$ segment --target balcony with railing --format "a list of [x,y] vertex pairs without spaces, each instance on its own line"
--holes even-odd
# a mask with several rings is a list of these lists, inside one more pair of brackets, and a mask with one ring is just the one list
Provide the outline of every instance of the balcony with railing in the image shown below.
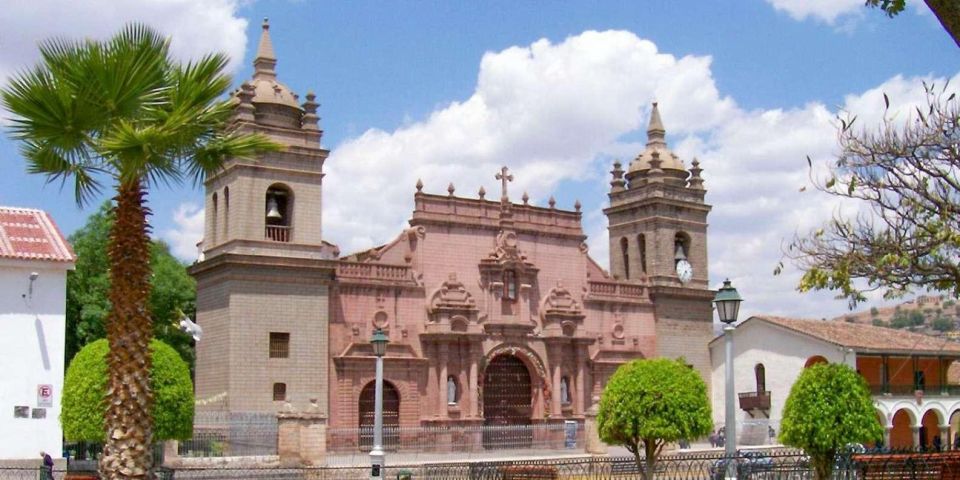
[[265,225],[265,239],[277,242],[290,243],[292,236],[292,227],[281,225]]
[[741,409],[746,411],[759,410],[769,410],[771,405],[771,391],[764,391],[758,392],[754,391],[752,392],[743,392],[738,394]]
[[960,385],[942,385],[920,386],[913,384],[889,384],[885,385],[870,385],[871,395],[896,396],[907,396],[911,397],[916,396],[918,391],[922,395],[937,395],[960,396]]

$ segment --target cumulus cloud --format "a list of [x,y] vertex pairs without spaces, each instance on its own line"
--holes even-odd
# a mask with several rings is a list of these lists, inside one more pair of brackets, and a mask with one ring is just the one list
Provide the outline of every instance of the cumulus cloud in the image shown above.
[[[474,196],[481,184],[491,197],[499,194],[499,183],[492,177],[502,164],[509,165],[517,178],[510,191],[514,200],[525,190],[540,205],[559,188],[583,182],[600,184],[599,193],[584,199],[584,224],[594,258],[606,265],[608,244],[603,206],[609,165],[615,156],[627,162],[641,150],[650,101],[659,100],[663,119],[674,148],[687,164],[696,156],[701,161],[708,190],[707,202],[715,206],[710,218],[710,259],[711,285],[729,276],[748,300],[743,312],[831,317],[843,313],[846,302],[831,300],[831,293],[801,294],[794,292],[800,272],[790,269],[776,278],[771,272],[782,257],[782,242],[827,220],[842,203],[809,187],[807,156],[821,169],[836,153],[835,112],[816,102],[797,108],[746,111],[716,89],[709,56],[678,57],[659,51],[653,43],[623,31],[587,32],[555,43],[545,40],[486,54],[480,62],[477,87],[470,97],[441,107],[422,120],[406,122],[393,132],[372,129],[335,147],[326,165],[324,227],[328,237],[349,252],[386,242],[400,231],[412,210],[412,196],[417,178],[422,178],[429,193],[445,193],[448,182],[455,184],[457,195]],[[877,121],[883,115],[882,91],[888,94],[893,108],[904,108],[922,99],[921,79],[896,77],[868,91],[847,96],[842,109],[862,115],[861,122]],[[844,205],[853,213],[859,206]]]
[[246,20],[236,15],[241,0],[139,0],[134,2],[109,0],[41,0],[33,1],[5,2],[4,15],[0,15],[0,82],[18,70],[33,65],[39,58],[37,47],[38,42],[53,37],[72,39],[86,38],[107,38],[128,22],[138,21],[148,23],[171,38],[171,51],[179,59],[195,58],[212,51],[223,52],[231,58],[229,67],[233,72],[241,63],[246,43]]
[[161,236],[170,246],[172,253],[182,260],[191,261],[197,259],[197,244],[202,239],[204,231],[204,210],[199,206],[193,203],[187,202],[179,205],[173,214],[173,221],[174,227],[163,231]]
[[859,14],[864,5],[863,0],[767,0],[776,10],[785,12],[792,18],[799,21],[809,18],[813,18],[831,25],[835,24],[838,18],[854,14]]

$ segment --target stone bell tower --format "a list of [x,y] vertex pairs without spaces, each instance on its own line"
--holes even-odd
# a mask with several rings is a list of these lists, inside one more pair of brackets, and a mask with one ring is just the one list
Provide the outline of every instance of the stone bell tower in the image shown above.
[[610,206],[603,211],[608,217],[611,273],[619,279],[648,284],[656,313],[657,355],[672,358],[683,356],[687,362],[695,366],[708,383],[710,378],[710,365],[707,344],[712,337],[712,292],[708,287],[707,232],[707,216],[711,207],[704,202],[705,191],[698,160],[694,159],[690,170],[686,170],[681,159],[668,148],[657,103],[653,103],[647,132],[648,140],[645,148],[630,164],[626,173],[618,161],[611,172]]
[[249,159],[229,158],[220,171],[205,181],[205,234],[201,246],[201,260],[189,269],[198,282],[197,319],[205,334],[197,346],[196,394],[200,408],[236,412],[275,412],[288,401],[296,408],[309,406],[314,398],[323,412],[327,412],[327,338],[328,298],[338,252],[336,247],[322,240],[321,220],[323,165],[329,151],[321,147],[315,94],[309,93],[301,104],[298,95],[278,80],[275,69],[277,62],[270,36],[269,24],[264,20],[251,79],[244,82],[231,96],[235,111],[229,127],[241,133],[259,133],[284,146],[281,151]]

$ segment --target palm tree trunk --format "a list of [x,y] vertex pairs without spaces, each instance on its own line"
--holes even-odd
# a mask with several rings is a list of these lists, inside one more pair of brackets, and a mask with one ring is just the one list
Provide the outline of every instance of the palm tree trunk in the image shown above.
[[106,323],[107,336],[110,349],[108,355],[109,380],[106,400],[108,404],[105,418],[106,442],[100,462],[101,477],[105,480],[148,479],[151,469],[152,417],[153,396],[151,388],[149,343],[152,336],[152,326],[148,308],[148,297],[150,289],[149,240],[146,218],[150,211],[144,206],[145,193],[139,182],[120,185],[116,199],[115,220],[109,243],[109,252],[111,285],[109,295],[112,307]]

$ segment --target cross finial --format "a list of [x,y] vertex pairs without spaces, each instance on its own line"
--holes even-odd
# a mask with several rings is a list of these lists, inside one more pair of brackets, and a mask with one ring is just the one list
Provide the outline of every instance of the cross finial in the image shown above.
[[505,202],[508,198],[508,189],[507,184],[514,179],[513,175],[508,173],[508,168],[505,166],[503,166],[500,173],[496,173],[495,177],[497,180],[501,180],[502,186],[502,191],[501,200]]

